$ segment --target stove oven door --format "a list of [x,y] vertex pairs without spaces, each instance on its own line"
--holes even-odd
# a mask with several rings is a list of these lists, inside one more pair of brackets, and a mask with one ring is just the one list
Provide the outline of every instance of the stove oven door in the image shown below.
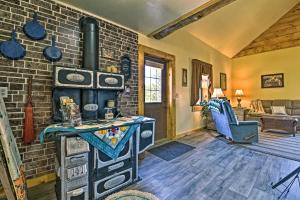
[[104,153],[94,148],[93,147],[94,151],[94,169],[98,169],[106,166],[109,165],[113,164],[131,157],[132,147],[132,137],[125,145],[124,149],[120,152],[119,157],[115,160],[114,160],[108,156]]
[[132,183],[132,169],[127,169],[127,170],[117,173],[113,175],[100,180],[96,181],[93,183],[94,195],[94,199],[98,199],[104,196],[108,195],[117,190],[131,183]]
[[154,144],[155,132],[155,121],[145,121],[144,123],[140,125],[140,128],[137,137],[139,147],[138,148],[140,153],[144,152],[145,150]]

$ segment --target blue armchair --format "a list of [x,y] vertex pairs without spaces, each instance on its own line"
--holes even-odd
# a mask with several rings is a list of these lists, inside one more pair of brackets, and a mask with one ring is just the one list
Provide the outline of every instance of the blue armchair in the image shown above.
[[215,110],[211,110],[213,120],[214,120],[216,128],[218,133],[221,134],[230,139],[234,142],[241,143],[249,143],[258,142],[258,122],[256,121],[238,121],[234,112],[229,102],[227,101],[223,101],[221,102],[220,103],[220,111]]

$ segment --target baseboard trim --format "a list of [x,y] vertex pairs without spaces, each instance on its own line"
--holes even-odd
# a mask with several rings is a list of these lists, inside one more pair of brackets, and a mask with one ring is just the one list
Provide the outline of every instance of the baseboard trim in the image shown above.
[[205,127],[198,127],[200,128],[193,129],[179,133],[176,134],[176,138],[174,139],[178,139],[192,134],[195,132],[200,131],[205,129]]
[[56,175],[55,173],[51,173],[49,174],[48,174],[37,177],[29,179],[26,180],[27,184],[28,189],[29,188],[42,184],[50,182],[56,180]]

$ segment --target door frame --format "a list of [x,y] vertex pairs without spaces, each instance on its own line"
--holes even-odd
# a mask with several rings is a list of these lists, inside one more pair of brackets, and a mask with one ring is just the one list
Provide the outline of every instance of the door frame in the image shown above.
[[166,81],[167,115],[167,139],[175,139],[176,137],[176,82],[175,75],[176,77],[175,70],[175,56],[143,45],[139,44],[138,53],[138,107],[138,111],[139,115],[144,115],[144,73],[145,55],[156,58],[166,61]]

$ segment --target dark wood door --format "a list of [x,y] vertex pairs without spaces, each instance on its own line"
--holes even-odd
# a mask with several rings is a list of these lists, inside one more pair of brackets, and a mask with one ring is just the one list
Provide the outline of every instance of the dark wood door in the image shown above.
[[157,119],[156,120],[155,140],[159,140],[167,137],[167,111],[166,78],[166,61],[155,58],[147,57],[145,59],[144,72],[145,70],[144,79],[144,97],[145,95],[144,104],[144,110],[145,116]]

